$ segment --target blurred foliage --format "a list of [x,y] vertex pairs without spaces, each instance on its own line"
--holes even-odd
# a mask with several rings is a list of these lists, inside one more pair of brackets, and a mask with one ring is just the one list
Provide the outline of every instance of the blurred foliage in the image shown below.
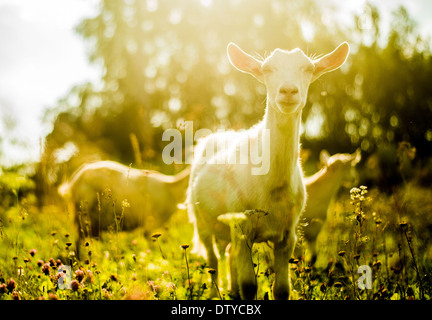
[[[246,0],[106,1],[101,1],[99,14],[80,23],[76,30],[88,44],[90,61],[101,66],[103,72],[102,85],[87,83],[72,88],[69,94],[46,114],[47,121],[55,119],[52,132],[47,136],[43,155],[36,175],[41,194],[58,184],[86,160],[111,159],[138,167],[152,167],[168,173],[181,169],[162,164],[161,152],[166,143],[161,140],[164,129],[181,128],[184,120],[193,121],[194,129],[247,128],[262,119],[265,103],[265,87],[254,79],[239,72],[230,66],[226,54],[226,45],[231,41],[238,43],[245,51],[263,56],[278,47],[285,49],[299,47],[310,55],[330,52],[343,40],[351,44],[351,54],[345,66],[339,71],[326,75],[310,87],[309,97],[303,116],[304,131],[302,138],[303,147],[311,150],[311,160],[317,160],[319,152],[324,148],[333,153],[354,151],[358,146],[363,150],[364,179],[385,185],[401,182],[397,152],[399,142],[406,142],[416,148],[415,166],[424,167],[432,154],[432,95],[429,84],[432,74],[432,64],[429,43],[420,37],[414,22],[405,9],[400,7],[394,14],[389,34],[381,34],[380,15],[376,8],[370,7],[361,15],[352,17],[354,27],[338,26],[334,17],[338,7],[326,7],[318,1]],[[423,176],[431,175],[429,170]]]
[[26,207],[26,206],[35,204],[36,200],[33,194],[35,187],[35,182],[31,179],[26,171],[23,167],[23,164],[5,169],[0,169],[0,223],[5,218],[6,212],[9,209],[16,206]]

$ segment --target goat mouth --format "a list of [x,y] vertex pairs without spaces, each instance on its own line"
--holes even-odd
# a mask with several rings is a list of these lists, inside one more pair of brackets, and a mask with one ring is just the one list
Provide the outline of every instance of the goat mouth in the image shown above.
[[278,100],[277,104],[278,106],[279,111],[283,114],[291,114],[296,112],[299,108],[299,101],[285,100]]
[[296,107],[300,104],[299,103],[298,99],[287,99],[281,98],[280,100],[279,98],[277,102],[280,107],[284,109],[291,109]]
[[286,96],[282,95],[283,96],[279,96],[277,100],[278,104],[279,104],[282,106],[291,106],[291,107],[298,104],[299,102],[299,98],[294,96],[295,97],[290,96]]

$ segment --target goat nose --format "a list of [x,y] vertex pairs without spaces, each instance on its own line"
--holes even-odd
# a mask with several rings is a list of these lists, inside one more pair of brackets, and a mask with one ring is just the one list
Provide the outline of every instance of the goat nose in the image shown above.
[[298,87],[294,85],[285,85],[280,87],[280,93],[284,94],[288,94],[293,95],[297,93],[298,93]]
[[298,93],[299,91],[298,87],[294,85],[283,85],[285,86],[281,86],[279,90],[281,94],[292,95],[294,95]]

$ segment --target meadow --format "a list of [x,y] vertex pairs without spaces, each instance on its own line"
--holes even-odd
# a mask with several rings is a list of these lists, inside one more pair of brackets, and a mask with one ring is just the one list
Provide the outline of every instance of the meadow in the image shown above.
[[[87,239],[77,258],[75,244],[76,230],[62,204],[49,206],[40,210],[34,205],[35,197],[30,193],[26,195],[13,188],[11,194],[12,205],[2,213],[0,228],[0,300],[39,299],[62,300],[118,300],[122,299],[175,300],[232,299],[226,281],[212,283],[211,276],[212,269],[207,267],[204,259],[191,253],[193,229],[188,220],[186,211],[179,209],[163,229],[146,236],[140,229],[124,232],[118,223],[102,234],[102,239]],[[400,187],[390,196],[374,188],[370,190],[365,186],[342,189],[331,210],[332,217],[324,225],[318,239],[319,248],[317,261],[311,266],[307,244],[302,238],[302,229],[308,227],[300,222],[298,233],[297,255],[290,260],[290,273],[295,299],[310,300],[375,300],[379,299],[400,300],[429,299],[431,294],[431,263],[430,230],[432,223],[429,213],[432,207],[432,190],[412,183]],[[258,290],[256,300],[272,300],[273,271],[267,243],[253,246],[252,252]],[[357,271],[360,265],[368,265],[372,271],[372,281],[370,289],[359,290],[357,282],[362,274]],[[62,270],[66,270],[65,277],[61,279]],[[20,178],[21,185],[26,182],[24,178]]]
[[[268,88],[237,68],[227,56],[228,43],[235,42],[251,54],[255,67],[276,48],[288,51],[298,47],[321,68],[293,68],[294,79],[312,79],[330,68],[318,62],[341,43],[345,57],[350,46],[349,57],[341,68],[311,83],[302,102],[304,109],[295,124],[302,148],[310,153],[310,162],[301,156],[304,172],[308,175],[317,172],[320,153],[325,149],[334,154],[361,150],[362,159],[356,167],[359,179],[340,189],[318,236],[318,255],[315,260],[303,236],[308,225],[301,218],[297,229],[298,241],[289,265],[293,300],[430,300],[432,293],[432,188],[432,92],[429,84],[432,77],[432,47],[429,26],[420,24],[418,12],[427,12],[426,2],[415,0],[418,11],[414,16],[405,6],[383,7],[376,1],[368,1],[354,10],[354,2],[328,6],[326,1],[247,0],[233,0],[117,1],[95,0],[95,13],[80,17],[72,32],[83,40],[89,61],[100,73],[97,80],[72,81],[67,92],[62,91],[56,102],[44,106],[40,117],[45,127],[35,143],[22,136],[18,124],[31,117],[38,101],[32,90],[47,97],[54,92],[51,83],[70,76],[52,66],[51,55],[60,56],[61,66],[69,59],[53,49],[63,43],[46,32],[61,29],[63,11],[48,3],[38,4],[39,11],[22,1],[0,5],[8,31],[2,48],[17,63],[3,79],[15,89],[0,91],[0,300],[233,300],[228,287],[226,262],[222,263],[220,282],[211,281],[215,270],[206,265],[205,259],[193,253],[193,228],[185,209],[177,209],[161,230],[123,229],[123,214],[131,209],[128,199],[112,197],[109,201],[122,204],[120,209],[113,206],[99,207],[99,214],[111,216],[114,222],[100,237],[84,239],[78,255],[76,244],[78,227],[56,190],[84,163],[109,160],[138,169],[158,171],[166,175],[174,175],[185,163],[163,161],[163,155],[169,141],[164,137],[167,130],[175,130],[181,142],[190,136],[185,124],[193,122],[192,138],[200,130],[238,130],[250,128],[263,118]],[[250,248],[257,290],[255,300],[273,300],[272,287],[275,276],[272,264],[271,243],[260,243]],[[261,78],[275,76],[279,68],[249,69]],[[44,64],[37,72],[33,47],[55,73],[49,75]],[[31,147],[36,148],[37,160],[14,159],[16,149],[27,156]],[[277,94],[298,96],[296,88],[281,85]],[[22,110],[15,107],[16,99],[25,95],[30,102]],[[44,84],[44,91],[27,79],[30,74]],[[186,143],[178,158],[187,157],[192,143]],[[271,189],[256,183],[253,190],[263,193]],[[21,54],[30,52],[30,68]],[[231,57],[238,57],[240,52],[231,45]],[[44,41],[31,39],[36,29]],[[38,31],[43,20],[47,31]],[[82,229],[92,227],[80,220]],[[5,59],[5,64],[13,66],[12,59]],[[145,208],[138,208],[146,216]]]

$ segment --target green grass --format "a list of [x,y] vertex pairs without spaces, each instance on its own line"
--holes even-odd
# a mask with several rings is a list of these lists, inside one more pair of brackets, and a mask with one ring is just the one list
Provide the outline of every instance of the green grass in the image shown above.
[[[66,212],[59,206],[46,207],[40,212],[32,204],[32,197],[20,199],[16,200],[0,214],[0,300],[19,299],[86,299],[91,300],[110,299],[231,299],[225,281],[217,285],[220,294],[211,296],[211,291],[217,292],[204,260],[190,253],[193,230],[184,211],[177,211],[160,234],[147,241],[141,229],[128,232],[112,230],[103,233],[102,240],[88,239],[86,246],[82,248],[80,261],[75,254],[75,230]],[[431,252],[430,241],[432,197],[432,190],[408,184],[389,195],[373,190],[363,194],[344,190],[336,201],[329,220],[324,225],[319,238],[320,246],[319,255],[315,265],[309,265],[307,245],[299,241],[299,246],[304,255],[292,259],[290,264],[291,280],[295,298],[336,300],[345,299],[429,299],[431,295]],[[258,245],[252,248],[258,286],[257,299],[273,299],[271,290],[274,277],[271,266],[271,259],[266,245]],[[359,265],[369,265],[372,270],[372,290],[359,290],[356,283],[360,276],[357,272]],[[72,289],[60,289],[58,282],[58,269],[61,264],[70,266],[72,273]]]

